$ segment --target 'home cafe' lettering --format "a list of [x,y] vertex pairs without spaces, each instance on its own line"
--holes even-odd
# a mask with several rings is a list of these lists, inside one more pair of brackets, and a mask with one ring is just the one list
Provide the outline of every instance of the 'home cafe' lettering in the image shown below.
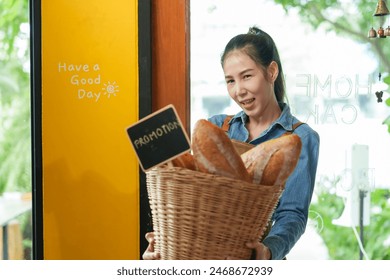
[[316,124],[343,124],[350,125],[356,123],[358,120],[360,112],[369,110],[368,100],[376,96],[373,92],[375,87],[380,87],[380,83],[376,83],[371,75],[337,75],[327,74],[323,75],[311,74],[297,74],[288,78],[287,83],[291,80],[291,85],[296,88],[293,92],[294,97],[299,97],[297,104],[305,102],[306,106],[301,106],[300,110],[297,114],[301,113],[300,117],[304,122],[312,121]]
[[176,129],[180,128],[180,124],[176,121],[174,121],[166,124],[164,124],[159,127],[155,129],[151,132],[140,137],[134,141],[135,148],[138,149],[143,146],[148,144],[153,141],[167,134]]

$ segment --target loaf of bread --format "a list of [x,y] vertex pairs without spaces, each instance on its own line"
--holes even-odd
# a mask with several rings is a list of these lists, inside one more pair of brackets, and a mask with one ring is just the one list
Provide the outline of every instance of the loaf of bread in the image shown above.
[[196,168],[193,156],[191,153],[188,152],[183,154],[171,160],[171,162],[174,167],[178,167],[185,168],[192,170],[196,170]]
[[209,173],[250,182],[251,179],[241,157],[234,147],[231,141],[223,130],[217,126],[206,120],[202,119],[196,122],[193,131],[191,142],[193,155],[196,167],[198,171]]
[[232,142],[234,147],[238,153],[240,155],[256,146],[248,143],[247,143],[232,139],[231,138],[231,142]]
[[264,185],[283,185],[296,167],[300,154],[302,145],[300,137],[295,134],[290,134],[278,138],[272,139],[262,143],[242,154],[241,157],[248,171],[253,183]]

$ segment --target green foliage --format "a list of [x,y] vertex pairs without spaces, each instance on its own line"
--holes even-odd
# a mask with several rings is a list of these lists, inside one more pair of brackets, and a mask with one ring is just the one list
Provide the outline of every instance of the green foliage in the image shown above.
[[[390,134],[390,116],[386,118],[383,123],[388,126],[388,131]],[[389,103],[390,103],[390,102],[387,102],[386,102],[389,107],[390,107]]]
[[[382,72],[389,72],[390,66],[390,44],[386,43],[389,39],[376,39],[368,38],[368,32],[371,27],[377,30],[380,27],[386,28],[386,17],[374,17],[377,1],[367,0],[356,0],[352,1],[338,0],[318,0],[314,1],[296,0],[274,0],[275,3],[282,5],[286,12],[297,11],[303,22],[309,23],[315,31],[319,26],[335,33],[352,39],[367,46],[368,53],[372,53],[374,59],[376,58],[384,69]],[[347,50],[340,48],[340,52],[349,52]]]
[[375,190],[371,195],[372,211],[370,227],[369,225],[366,230],[367,231],[366,240],[367,238],[366,247],[370,249],[370,255],[371,259],[381,259],[390,260],[390,209],[389,205],[390,199],[390,190]]
[[[287,14],[292,9],[298,12],[304,22],[308,23],[312,26],[314,30],[321,26],[342,36],[349,37],[357,42],[367,45],[368,52],[371,52],[376,59],[381,62],[378,65],[384,69],[378,69],[379,72],[390,73],[390,44],[386,43],[388,39],[376,39],[368,38],[368,32],[371,27],[377,30],[380,27],[386,28],[386,17],[378,17],[372,15],[375,13],[377,1],[367,0],[356,0],[352,1],[338,0],[318,0],[314,1],[296,0],[274,0],[274,2],[283,6]],[[384,120],[383,124],[387,125],[390,134],[390,116]],[[389,76],[385,82],[390,86],[390,80]],[[390,108],[390,100],[387,99],[386,103]],[[340,49],[340,51],[349,51]]]
[[[31,133],[30,110],[30,87],[29,82],[30,78],[29,69],[29,17],[28,0],[0,0],[0,195],[6,191],[31,192]],[[32,236],[31,213],[26,213],[18,217],[23,233],[23,244],[25,252],[25,259],[31,259]]]
[[31,147],[30,102],[29,71],[28,67],[29,59],[29,37],[28,33],[29,29],[28,15],[29,13],[27,0],[1,0],[0,3],[0,163],[0,194],[5,191],[31,191]]
[[28,23],[28,0],[2,0],[0,3],[0,43],[0,59],[3,60],[16,56],[15,48],[16,49],[15,43],[20,36],[21,32],[20,28],[22,23]]
[[[390,134],[390,114],[383,122],[383,124],[387,125],[388,127],[388,131]],[[390,88],[390,76],[388,76],[384,78],[383,80]],[[385,104],[389,107],[390,107],[390,98],[388,98],[385,100]]]
[[29,104],[24,104],[29,101],[27,97],[26,102],[17,99],[10,104],[9,108],[13,108],[9,112],[1,117],[4,124],[4,137],[0,143],[2,149],[0,153],[0,160],[2,163],[0,166],[0,189],[8,191],[21,191],[26,192],[31,191],[31,159],[30,122],[30,111]]
[[[346,227],[333,224],[333,221],[341,216],[344,208],[344,203],[342,198],[336,195],[335,189],[339,179],[333,181],[326,178],[321,181],[317,186],[317,192],[318,200],[310,206],[310,211],[319,215],[322,219],[323,224],[319,232],[325,243],[329,253],[330,259],[339,260],[355,260],[360,259],[360,249],[358,241],[358,237],[351,227]],[[370,224],[363,229],[363,247],[369,259],[374,260],[390,260],[390,190],[384,189],[375,189],[370,195]]]

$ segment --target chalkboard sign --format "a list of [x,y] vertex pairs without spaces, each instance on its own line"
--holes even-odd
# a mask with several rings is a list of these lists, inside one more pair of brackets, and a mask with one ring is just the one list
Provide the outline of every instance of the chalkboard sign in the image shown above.
[[127,128],[127,132],[133,147],[137,155],[141,168],[146,171],[153,167],[160,165],[190,150],[190,143],[189,138],[182,126],[181,122],[173,105],[169,105],[142,119],[136,123]]

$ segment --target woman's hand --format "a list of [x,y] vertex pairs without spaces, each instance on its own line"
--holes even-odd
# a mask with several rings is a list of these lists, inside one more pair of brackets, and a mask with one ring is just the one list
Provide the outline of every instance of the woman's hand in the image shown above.
[[253,240],[251,241],[246,243],[246,246],[251,249],[254,250],[255,254],[254,255],[254,259],[259,260],[270,260],[271,258],[271,253],[268,247],[261,243],[257,240]]
[[[252,240],[254,241],[247,242],[246,245],[249,248],[253,250],[253,255],[252,253],[251,259],[260,260],[270,260],[271,258],[271,253],[268,247],[261,243],[257,240]],[[227,260],[234,260],[228,256],[228,257],[224,258]]]
[[158,260],[161,258],[160,254],[154,251],[154,245],[155,243],[154,234],[153,232],[150,232],[146,233],[145,237],[149,244],[142,256],[143,260]]

